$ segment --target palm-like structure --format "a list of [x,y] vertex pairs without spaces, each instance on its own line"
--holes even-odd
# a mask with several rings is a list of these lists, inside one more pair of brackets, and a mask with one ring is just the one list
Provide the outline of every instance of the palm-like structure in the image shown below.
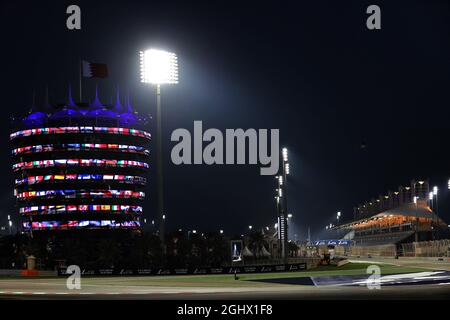
[[263,233],[261,232],[255,232],[257,231],[253,232],[249,235],[249,248],[253,253],[255,257],[256,258],[262,255],[262,253],[263,247],[267,246],[267,242]]

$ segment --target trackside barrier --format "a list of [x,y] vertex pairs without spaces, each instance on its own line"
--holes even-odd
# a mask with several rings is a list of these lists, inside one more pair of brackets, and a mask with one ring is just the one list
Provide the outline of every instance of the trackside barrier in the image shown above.
[[425,241],[419,242],[405,243],[398,245],[392,244],[367,246],[361,245],[357,245],[350,247],[350,255],[353,256],[369,256],[367,255],[382,257],[394,257],[398,255],[402,257],[427,257],[446,258],[450,257],[450,239],[442,239],[444,240]]
[[409,243],[405,244],[402,244],[403,256],[408,257],[450,257],[450,239],[444,239],[442,240],[426,241]]
[[396,249],[396,245],[394,244],[389,244],[385,245],[363,246],[354,246],[350,247],[350,255],[355,256],[369,256],[367,255],[382,257],[395,257],[397,252]]
[[[297,264],[292,264],[264,266],[246,266],[224,267],[213,268],[209,267],[205,268],[163,268],[141,269],[123,269],[119,268],[103,269],[81,269],[81,276],[143,276],[176,275],[224,274],[247,273],[285,272],[291,272],[305,270],[307,268],[306,263],[299,263]],[[66,268],[58,268],[58,276],[66,276],[70,275],[66,272]]]

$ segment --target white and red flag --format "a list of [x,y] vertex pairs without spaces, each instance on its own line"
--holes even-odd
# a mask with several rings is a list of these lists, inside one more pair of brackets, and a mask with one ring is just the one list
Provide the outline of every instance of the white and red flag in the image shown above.
[[93,63],[83,60],[82,63],[82,73],[83,77],[90,78],[106,78],[108,75],[108,69],[106,64],[98,63]]

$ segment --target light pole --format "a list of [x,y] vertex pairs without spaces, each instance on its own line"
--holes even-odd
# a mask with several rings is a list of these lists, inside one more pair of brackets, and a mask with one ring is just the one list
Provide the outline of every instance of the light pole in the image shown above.
[[157,214],[159,218],[159,236],[165,252],[165,222],[164,207],[163,184],[163,168],[162,145],[161,102],[161,84],[178,84],[178,64],[176,54],[162,50],[150,49],[140,52],[141,82],[156,85],[157,103],[157,134],[156,149],[157,158],[156,162],[157,168]]
[[[292,220],[293,216],[294,215],[290,213],[288,214],[287,215],[286,221],[287,223],[286,222],[287,227],[286,232],[286,236],[289,242],[289,233],[288,235],[289,228],[289,224],[290,222],[288,221]],[[292,225],[292,222],[291,223]]]
[[12,228],[12,224],[11,217],[9,214],[7,217],[8,221],[9,231],[10,236],[12,232],[12,230],[11,232]]
[[[341,213],[339,210],[337,213],[337,226],[339,226],[340,217],[341,217]],[[340,237],[339,227],[337,229],[337,235],[339,239]]]
[[[435,186],[433,188],[433,195],[434,195],[436,199],[435,200],[435,207],[436,221],[437,219],[435,226],[436,231],[432,233],[434,234],[435,232],[437,237],[438,236],[437,234],[438,230],[437,226],[439,223],[438,203],[438,188],[439,187]],[[434,208],[433,209],[434,211]]]
[[419,223],[417,215],[417,203],[418,197],[416,196],[413,197],[413,201],[414,203],[416,208],[415,213],[416,222],[415,225],[415,242],[418,242],[418,229]]
[[429,192],[429,200],[430,208],[433,209],[433,202],[434,196],[433,192]]
[[439,187],[435,186],[433,188],[433,194],[436,198],[435,204],[436,210],[436,214],[438,217],[438,188]]
[[288,160],[288,152],[287,148],[282,148],[282,171],[280,175],[276,177],[278,182],[277,196],[276,197],[277,202],[278,224],[278,234],[279,246],[282,259],[287,263],[288,249],[287,245],[288,235],[288,227],[287,223],[288,217],[287,186],[287,175],[289,175],[290,171]]
[[[431,192],[429,192],[428,201],[429,199],[429,206],[432,211],[434,211],[434,206],[433,202],[434,198],[434,194],[431,190]],[[432,233],[432,240],[435,240],[434,216],[433,216],[431,225]]]

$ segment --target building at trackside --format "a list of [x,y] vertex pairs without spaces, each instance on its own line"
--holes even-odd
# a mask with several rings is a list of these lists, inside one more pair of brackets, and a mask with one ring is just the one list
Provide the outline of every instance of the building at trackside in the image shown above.
[[380,249],[389,245],[396,251],[402,243],[408,243],[422,241],[436,240],[448,234],[448,226],[438,215],[433,205],[434,198],[430,192],[429,184],[428,180],[414,181],[408,186],[399,187],[398,191],[388,193],[366,202],[354,208],[354,219],[333,228],[345,239],[352,240],[353,245],[357,247],[365,247],[378,246]]
[[95,98],[91,104],[73,102],[70,92],[67,103],[59,105],[51,105],[47,103],[41,108],[34,106],[27,115],[13,118],[13,131],[10,136],[13,162],[12,169],[14,173],[14,192],[17,202],[17,212],[21,217],[21,225],[24,231],[96,229],[139,229],[145,195],[144,188],[147,182],[146,176],[149,168],[149,151],[150,133],[145,130],[149,119],[133,110],[129,98],[122,102],[118,93],[115,104],[108,105],[101,103],[97,91]]

